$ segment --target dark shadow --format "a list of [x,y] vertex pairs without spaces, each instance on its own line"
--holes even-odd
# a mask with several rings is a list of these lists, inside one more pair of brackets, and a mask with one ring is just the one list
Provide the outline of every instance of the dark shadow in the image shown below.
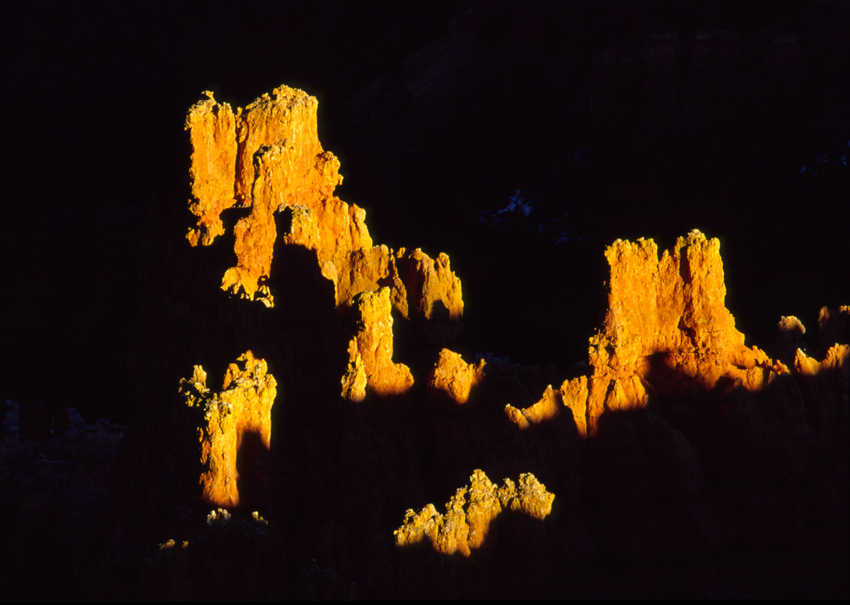
[[[430,413],[434,446],[427,456],[436,469],[428,475],[434,499],[417,501],[416,508],[431,501],[441,513],[448,498],[468,480],[463,475],[486,458],[486,471],[493,481],[516,470],[531,471],[554,493],[561,508],[548,518],[539,536],[527,527],[514,543],[494,522],[483,547],[473,553],[467,562],[437,554],[429,548],[401,549],[392,557],[404,577],[416,578],[428,595],[509,594],[533,589],[530,582],[516,584],[518,569],[544,570],[548,596],[588,590],[583,578],[618,576],[623,582],[587,594],[612,595],[679,596],[700,592],[692,570],[709,564],[725,577],[737,566],[736,576],[725,581],[762,586],[763,561],[766,557],[787,574],[793,595],[816,592],[808,573],[787,567],[789,552],[814,556],[812,540],[820,540],[847,524],[847,488],[840,476],[848,467],[833,439],[846,425],[847,408],[836,388],[847,368],[824,370],[816,376],[780,375],[753,392],[725,376],[710,390],[670,365],[664,351],[647,357],[645,378],[657,396],[658,408],[603,413],[596,435],[585,442],[579,439],[569,411],[522,432],[505,420],[501,426],[481,406],[473,416],[468,408]],[[593,536],[594,554],[583,556],[576,538],[583,530]],[[557,561],[575,561],[575,565],[547,567],[538,552],[559,553]],[[451,586],[430,586],[419,573],[430,568]],[[846,561],[837,545],[848,541],[834,536],[825,548]],[[473,578],[487,576],[497,583],[484,590]],[[472,453],[477,444],[488,444],[490,450],[480,458]],[[532,541],[536,545],[518,561],[513,555]],[[491,373],[478,388],[489,389],[495,376]],[[498,562],[517,561],[510,574]],[[475,571],[465,569],[469,561],[475,561]],[[496,396],[504,398],[505,388],[500,386]]]
[[237,484],[240,500],[236,512],[245,516],[250,516],[255,510],[264,518],[269,519],[271,511],[270,485],[271,479],[271,467],[270,452],[263,443],[260,433],[255,430],[243,432],[239,437],[239,444],[237,448],[237,466],[238,477]]

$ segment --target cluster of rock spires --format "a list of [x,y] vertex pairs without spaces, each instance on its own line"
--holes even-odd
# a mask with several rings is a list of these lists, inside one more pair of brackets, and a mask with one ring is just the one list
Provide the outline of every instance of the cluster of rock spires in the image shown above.
[[734,318],[724,305],[726,291],[718,239],[708,240],[696,229],[686,237],[678,239],[672,251],[665,251],[660,260],[654,241],[641,239],[635,244],[618,240],[604,252],[609,264],[608,307],[602,328],[590,340],[589,362],[593,373],[565,381],[558,392],[548,387],[540,402],[522,412],[508,405],[505,413],[522,428],[552,417],[560,411],[559,402],[570,409],[580,434],[596,436],[599,419],[606,413],[658,406],[658,394],[680,398],[702,391],[723,397],[740,388],[752,395],[771,387],[800,420],[803,402],[789,378],[791,365],[796,376],[817,374],[820,370],[840,373],[847,364],[850,348],[842,343],[850,307],[841,307],[837,312],[823,307],[820,317],[821,334],[825,335],[822,365],[796,347],[790,355],[789,338],[797,335],[796,345],[804,345],[798,338],[806,330],[796,317],[783,317],[778,326],[777,347],[780,358],[773,360],[756,347],[744,346],[745,336],[735,328]]
[[[807,355],[800,345],[804,327],[792,316],[780,320],[774,359],[746,343],[724,303],[726,291],[718,241],[693,230],[660,256],[652,240],[618,241],[608,247],[607,311],[601,329],[590,339],[589,360],[567,370],[522,366],[484,355],[467,362],[457,342],[463,309],[460,283],[445,256],[372,245],[363,210],[333,197],[340,163],[320,146],[316,133],[316,99],[284,85],[237,112],[209,97],[192,107],[187,122],[193,149],[191,213],[196,218],[186,234],[179,207],[160,209],[146,242],[139,333],[128,362],[136,384],[137,413],[111,462],[110,487],[91,547],[97,567],[81,580],[85,596],[167,598],[335,598],[615,596],[829,596],[847,591],[846,566],[850,397],[850,307],[821,311],[821,350]],[[455,491],[442,514],[427,503]],[[777,571],[767,579],[754,571],[767,560]],[[210,388],[206,376],[223,376],[220,392]],[[488,477],[520,477],[497,487]],[[748,548],[757,554],[751,561],[736,554]]]
[[[394,307],[405,317],[431,321],[438,300],[443,304],[443,321],[460,320],[463,306],[459,281],[451,271],[448,257],[442,253],[435,262],[419,250],[394,252],[383,246],[374,247],[365,224],[365,211],[331,195],[341,181],[339,162],[332,153],[323,151],[317,136],[317,100],[303,92],[283,85],[234,114],[229,104],[217,104],[211,94],[191,109],[186,124],[193,145],[191,210],[199,219],[187,235],[191,245],[210,245],[224,230],[220,214],[233,206],[252,209],[250,215],[238,221],[234,228],[237,266],[226,270],[221,287],[272,307],[274,298],[267,287],[277,234],[275,213],[288,211],[290,223],[281,240],[316,252],[322,275],[334,284],[336,306],[348,307],[356,293],[375,290],[377,285],[389,286]],[[441,337],[457,336],[458,327]]]
[[417,513],[410,509],[406,512],[404,525],[395,532],[397,546],[417,544],[427,537],[436,551],[449,555],[459,552],[466,557],[470,556],[471,550],[481,547],[487,534],[490,523],[504,509],[521,511],[531,517],[542,520],[550,513],[554,496],[546,490],[532,474],[527,473],[520,475],[519,490],[511,479],[505,479],[503,487],[497,488],[480,469],[476,469],[470,478],[470,485],[459,489],[446,506],[447,515],[439,514],[431,503]]
[[[434,344],[448,342],[461,332],[463,305],[460,280],[452,273],[448,256],[441,253],[434,261],[419,249],[393,251],[384,246],[374,246],[365,223],[365,211],[332,195],[336,186],[342,182],[336,157],[322,149],[317,134],[317,100],[303,92],[283,85],[243,109],[216,103],[211,92],[190,110],[186,124],[193,145],[191,210],[198,222],[186,235],[191,245],[210,246],[224,231],[221,213],[235,206],[252,210],[233,227],[237,265],[224,271],[221,288],[273,308],[275,299],[268,285],[276,241],[315,251],[321,275],[333,284],[335,305],[341,309],[354,308],[359,328],[349,346],[349,369],[343,380],[343,396],[352,401],[362,401],[367,386],[380,395],[399,394],[408,390],[414,381],[407,366],[392,363],[392,310],[414,322],[425,341]],[[286,229],[278,239],[277,216]]]

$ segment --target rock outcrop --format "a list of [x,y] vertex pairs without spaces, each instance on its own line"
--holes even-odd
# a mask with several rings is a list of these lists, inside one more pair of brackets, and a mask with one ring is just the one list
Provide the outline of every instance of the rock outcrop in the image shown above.
[[380,396],[398,395],[407,392],[413,384],[413,378],[408,367],[403,364],[393,363],[393,319],[391,313],[390,292],[389,288],[381,288],[377,293],[363,292],[354,297],[353,308],[357,318],[357,331],[349,346],[349,363],[348,370],[342,380],[343,386],[342,396],[351,401],[362,401],[365,396],[365,386]]
[[[317,100],[301,91],[283,85],[234,113],[229,103],[218,104],[212,95],[192,107],[185,122],[192,144],[192,196],[190,208],[198,223],[186,234],[191,246],[208,245],[225,232],[221,214],[232,208],[250,209],[250,214],[238,220],[233,228],[237,265],[224,271],[221,288],[273,308],[275,300],[269,284],[276,241],[315,251],[321,275],[333,283],[336,306],[347,310],[356,295],[385,286],[392,288],[393,305],[403,318],[412,320],[427,343],[445,344],[460,334],[463,306],[460,281],[451,270],[448,256],[442,253],[434,260],[419,249],[393,251],[384,246],[374,246],[365,223],[365,210],[334,197],[333,191],[342,181],[336,156],[323,150],[317,136]],[[283,232],[278,235],[278,221]]]
[[459,552],[466,557],[483,544],[491,522],[504,510],[521,512],[535,519],[542,520],[551,512],[554,496],[530,473],[520,474],[518,487],[511,479],[505,479],[502,486],[497,488],[480,469],[476,469],[470,477],[470,485],[458,489],[446,505],[447,514],[439,514],[433,504],[426,505],[418,514],[409,509],[406,513],[403,526],[394,532],[396,545],[401,546],[419,543],[427,537],[436,551],[449,555]]
[[[200,499],[207,505],[227,508],[246,507],[267,512],[269,506],[271,411],[277,394],[275,377],[268,373],[266,361],[255,359],[250,350],[227,368],[221,392],[213,394],[206,386],[207,375],[201,366],[195,366],[193,378],[181,380],[180,391],[187,406],[197,411],[193,416],[198,424],[196,431],[199,448],[199,462],[202,470],[199,477]],[[244,492],[249,492],[249,497],[245,499]],[[240,486],[243,494],[240,500]]]
[[485,376],[484,369],[486,363],[484,359],[480,359],[477,364],[467,364],[459,354],[447,349],[442,349],[437,360],[428,377],[427,387],[429,398],[433,400],[449,399],[458,404],[466,404],[469,400],[472,389],[483,381]]
[[828,307],[822,307],[819,313],[818,320],[819,338],[820,350],[825,351],[836,344],[843,344],[850,343],[850,306],[841,306],[837,309],[832,309]]
[[[131,359],[139,412],[115,456],[111,499],[104,508],[104,525],[111,528],[98,577],[104,583],[99,595],[123,595],[122,569],[136,569],[137,552],[150,552],[146,596],[234,594],[278,599],[282,595],[341,598],[352,593],[385,598],[611,594],[600,587],[638,562],[646,593],[725,595],[722,588],[695,586],[671,571],[680,564],[692,572],[719,560],[725,566],[742,547],[760,551],[797,544],[800,536],[827,536],[847,518],[848,345],[829,343],[822,353],[791,348],[802,337],[802,324],[786,318],[786,358],[775,361],[748,345],[725,304],[724,269],[718,243],[695,230],[659,257],[655,243],[617,241],[605,250],[609,271],[605,320],[590,341],[589,365],[523,366],[486,353],[468,364],[464,348],[446,345],[460,333],[463,304],[460,283],[445,254],[432,259],[419,250],[393,249],[372,243],[361,210],[331,195],[337,166],[314,142],[312,127],[294,127],[285,141],[260,123],[273,114],[280,120],[315,119],[313,102],[284,88],[257,104],[254,126],[240,126],[245,111],[235,111],[232,127],[259,146],[243,158],[240,135],[234,135],[235,152],[199,152],[200,145],[231,145],[229,136],[200,136],[203,129],[230,128],[226,110],[209,100],[191,129],[204,168],[195,167],[195,213],[198,221],[186,246],[179,209],[164,212],[146,243],[140,333]],[[456,492],[442,514],[432,505],[408,513],[394,536],[389,533],[410,502],[434,502],[434,496],[453,491],[475,469],[486,469],[491,476],[521,477],[497,488],[481,470]],[[822,329],[842,339],[844,310],[822,312]],[[207,384],[205,371],[226,377],[216,393]],[[176,388],[181,374],[195,365],[195,374]],[[287,394],[272,407],[276,389]],[[244,421],[239,410],[258,410]],[[228,243],[237,247],[236,267]]]
[[[726,293],[718,242],[695,230],[659,258],[653,241],[615,242],[604,252],[609,263],[608,306],[602,328],[590,339],[589,358],[592,373],[565,381],[558,392],[549,386],[539,402],[522,410],[507,405],[504,413],[521,429],[553,420],[569,406],[578,431],[589,439],[598,497],[614,523],[617,498],[628,497],[639,503],[649,497],[658,481],[667,492],[692,497],[708,489],[728,495],[740,540],[750,544],[794,540],[801,530],[800,490],[810,482],[830,484],[838,493],[817,496],[833,519],[841,516],[834,504],[848,494],[847,482],[833,474],[834,465],[847,469],[847,411],[850,400],[850,346],[832,343],[819,362],[797,347],[789,363],[772,359],[756,347],[747,347],[723,301]],[[796,317],[784,317],[780,323],[777,350],[788,359],[793,345],[800,344],[805,329]],[[698,540],[721,545],[732,536],[719,516]],[[820,314],[824,325],[839,326],[843,316],[825,308]],[[829,327],[825,342],[834,340]]]
[[[677,390],[680,381],[669,376],[680,376],[698,382],[707,391],[712,390],[722,375],[742,381],[750,389],[758,388],[764,381],[763,372],[773,370],[773,364],[762,351],[744,346],[744,335],[735,329],[734,318],[724,305],[726,291],[718,239],[708,240],[698,231],[692,231],[687,237],[678,239],[672,251],[665,251],[660,260],[654,242],[641,239],[635,244],[618,240],[604,252],[609,264],[608,308],[602,329],[590,340],[590,364],[594,370],[590,378],[587,412],[589,435],[594,433],[597,420],[604,412],[639,408],[653,404],[654,390]],[[651,374],[653,384],[650,388],[647,379]],[[776,372],[788,372],[777,365]]]

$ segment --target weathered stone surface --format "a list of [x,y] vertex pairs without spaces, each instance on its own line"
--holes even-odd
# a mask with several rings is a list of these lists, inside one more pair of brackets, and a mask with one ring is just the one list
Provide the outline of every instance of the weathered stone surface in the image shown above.
[[265,361],[255,358],[250,350],[227,368],[221,393],[211,393],[206,384],[207,375],[201,366],[195,366],[193,378],[181,380],[180,391],[187,406],[200,412],[197,434],[200,449],[199,460],[203,470],[199,478],[200,496],[205,503],[219,507],[232,508],[240,505],[240,484],[247,484],[250,495],[248,505],[255,509],[268,507],[269,455],[271,432],[271,410],[276,394],[277,381],[268,373]]
[[354,297],[352,306],[357,318],[357,331],[349,346],[349,368],[343,379],[343,395],[355,401],[362,400],[364,391],[361,387],[362,383],[362,373],[365,372],[367,385],[371,391],[380,396],[401,394],[409,390],[413,383],[413,378],[407,365],[393,363],[393,342],[390,294],[389,288],[382,288],[377,292],[363,292]]
[[264,282],[268,279],[276,234],[274,213],[283,207],[298,204],[316,210],[330,197],[341,180],[338,161],[332,154],[323,151],[318,140],[316,114],[318,103],[316,99],[297,89],[281,86],[233,114],[228,104],[218,105],[211,96],[190,109],[186,124],[194,149],[192,158],[193,194],[192,212],[199,217],[198,228],[190,230],[188,238],[192,245],[210,245],[216,236],[224,233],[219,213],[235,204],[251,208],[251,214],[235,225],[237,265],[225,273],[221,288],[273,305],[273,297]]
[[463,301],[460,281],[451,269],[449,257],[441,252],[436,259],[432,259],[418,248],[408,253],[402,248],[396,256],[397,262],[404,268],[399,272],[403,275],[409,298],[409,317],[415,324],[427,342],[438,344],[447,342],[462,332]]
[[459,404],[464,404],[468,402],[472,388],[484,381],[484,367],[487,363],[481,358],[477,364],[467,364],[458,353],[443,348],[428,378],[427,387],[429,396],[432,400],[448,398]]
[[219,214],[235,205],[252,211],[234,225],[236,265],[224,271],[222,289],[273,308],[274,296],[269,285],[275,243],[278,239],[276,216],[284,210],[289,222],[279,240],[315,251],[322,275],[334,284],[335,304],[347,310],[356,294],[390,285],[393,305],[403,317],[414,322],[420,335],[429,343],[445,344],[461,332],[463,305],[460,280],[452,273],[448,256],[442,253],[434,260],[419,249],[394,252],[385,246],[374,247],[365,222],[365,210],[332,196],[336,186],[342,182],[337,158],[322,149],[317,136],[317,100],[301,91],[283,85],[234,113],[228,104],[218,105],[211,95],[191,108],[186,122],[193,148],[192,162],[193,198],[189,207],[199,220],[187,236],[192,246],[209,245],[225,231]]
[[358,341],[356,337],[350,341],[348,349],[349,359],[348,367],[346,373],[342,379],[342,397],[347,400],[358,403],[364,401],[366,394],[366,387],[368,383],[368,376],[358,346]]
[[787,366],[793,365],[794,358],[798,349],[805,349],[806,347],[802,337],[806,330],[804,326],[800,320],[793,316],[783,316],[777,324],[776,333],[771,353],[779,360]]
[[506,406],[505,411],[509,419],[521,429],[526,429],[532,424],[538,424],[541,422],[555,418],[559,413],[564,404],[560,390],[554,390],[550,385],[548,385],[540,401],[529,407],[522,410],[517,409],[510,404]]
[[191,229],[187,236],[192,246],[211,244],[216,237],[225,233],[220,213],[235,204],[233,175],[236,171],[237,145],[236,138],[236,118],[229,103],[217,104],[211,92],[206,91],[207,100],[201,101],[192,107],[187,117],[185,129],[189,131],[192,150],[190,174],[192,182],[192,198],[189,209],[198,217],[197,228]]
[[[607,319],[591,343],[590,367],[571,370],[567,381],[559,370],[489,360],[472,366],[446,348],[429,368],[441,346],[456,335],[462,308],[460,285],[445,256],[372,245],[362,211],[324,192],[309,198],[320,178],[289,170],[303,160],[291,139],[263,141],[252,156],[251,186],[236,203],[251,208],[234,236],[245,266],[233,268],[234,284],[256,281],[253,297],[275,303],[271,309],[221,294],[219,270],[228,266],[226,254],[174,245],[146,279],[145,339],[134,380],[138,383],[140,419],[117,472],[128,479],[120,528],[111,546],[195,540],[167,527],[198,487],[195,473],[190,490],[174,478],[198,460],[197,443],[180,446],[174,411],[201,411],[171,403],[163,394],[176,395],[174,369],[199,363],[217,370],[247,348],[260,352],[287,388],[287,406],[274,406],[287,422],[275,422],[274,477],[270,526],[282,527],[291,549],[274,551],[275,572],[304,597],[326,595],[319,577],[355,580],[363,594],[388,597],[430,594],[420,588],[438,584],[450,596],[521,594],[550,586],[573,561],[651,561],[651,567],[685,556],[699,560],[720,551],[795,540],[804,526],[803,509],[840,517],[847,490],[846,470],[846,354],[836,348],[824,362],[820,353],[784,365],[747,346],[724,305],[723,269],[716,243],[694,231],[659,259],[653,242],[617,242],[607,250],[610,271]],[[239,433],[224,394],[238,388],[243,369],[232,370],[214,408],[206,422],[209,456],[238,486],[239,509],[248,506],[242,450],[229,467],[223,453],[238,449],[230,435]],[[432,492],[453,493],[469,468],[482,468],[505,478],[529,470],[553,487],[551,494],[529,475],[498,489],[478,470],[441,515],[433,505],[408,515],[395,540],[407,544],[428,539],[438,553],[477,554],[451,568],[429,548],[392,549],[387,534],[408,502],[430,502]],[[339,389],[349,401],[408,392],[389,415],[377,404],[373,415],[340,413]],[[422,395],[469,402],[480,393],[483,406],[429,407]],[[190,543],[188,560],[204,565],[226,542],[205,550]],[[425,389],[412,388],[412,374],[394,355],[418,372],[434,369]],[[205,480],[231,504],[235,497],[209,474]],[[184,385],[187,394],[207,387],[198,375]],[[559,496],[559,514],[537,523],[551,511],[553,494]],[[393,321],[404,320],[402,337],[393,343]],[[493,519],[505,508],[528,513]],[[415,326],[420,342],[411,342],[408,321]],[[488,532],[494,548],[481,548]],[[182,242],[180,232],[161,239]],[[137,519],[151,520],[136,532]],[[551,594],[570,593],[560,584]]]
[[433,504],[427,504],[418,514],[409,509],[406,513],[403,526],[394,532],[396,545],[401,546],[418,543],[427,537],[436,551],[449,555],[459,552],[466,557],[483,544],[490,524],[503,510],[518,511],[541,521],[550,513],[554,496],[530,473],[520,474],[519,486],[509,479],[504,480],[503,486],[497,488],[480,469],[476,469],[471,476],[469,485],[458,489],[446,506],[447,514],[439,514]]
[[655,242],[640,239],[635,244],[618,240],[604,252],[609,264],[608,307],[602,329],[590,340],[590,364],[595,368],[590,379],[587,415],[589,433],[594,434],[596,420],[607,411],[642,408],[652,403],[654,390],[677,389],[681,380],[694,380],[707,390],[712,390],[722,375],[742,380],[746,388],[755,389],[762,384],[758,371],[750,372],[755,366],[769,371],[774,365],[761,350],[744,346],[744,335],[735,329],[734,319],[723,303],[726,292],[718,239],[707,240],[703,234],[695,230],[685,238],[678,238],[672,252],[665,251],[659,261]]
[[580,376],[574,379],[565,380],[560,389],[563,402],[570,410],[578,432],[579,436],[586,437],[587,433],[587,412],[588,380],[586,376]]

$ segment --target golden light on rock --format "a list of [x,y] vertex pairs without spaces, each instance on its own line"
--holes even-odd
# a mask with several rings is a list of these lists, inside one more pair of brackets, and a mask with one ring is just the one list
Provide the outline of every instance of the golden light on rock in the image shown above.
[[519,512],[542,521],[551,511],[554,496],[530,473],[520,474],[518,487],[511,479],[505,479],[501,488],[493,484],[482,470],[476,469],[470,477],[469,485],[458,489],[446,505],[446,514],[439,513],[433,504],[428,504],[417,513],[410,509],[406,512],[403,526],[394,531],[396,546],[416,544],[427,538],[437,552],[449,555],[459,553],[467,557],[484,543],[490,523],[504,510]]
[[427,390],[430,399],[443,399],[447,398],[459,404],[464,404],[468,402],[472,388],[484,381],[484,367],[487,363],[482,359],[476,364],[467,364],[459,354],[447,349],[442,349],[428,377]]
[[[442,252],[434,260],[418,248],[411,251],[401,248],[396,252],[384,246],[374,246],[365,223],[365,211],[332,195],[341,181],[339,160],[331,153],[323,150],[318,138],[317,119],[318,100],[304,92],[284,85],[234,112],[228,103],[218,104],[210,93],[188,111],[185,128],[190,132],[192,197],[188,206],[198,221],[186,236],[192,246],[210,246],[224,231],[221,213],[235,207],[250,208],[250,215],[239,220],[234,227],[236,266],[228,268],[222,277],[222,290],[274,307],[274,297],[269,284],[275,241],[315,250],[321,274],[334,284],[335,304],[348,309],[357,293],[377,291],[382,285],[390,285],[392,305],[402,317],[415,322],[421,334],[431,343],[443,343],[457,336],[462,328],[463,305],[460,281],[451,270],[449,257]],[[278,234],[275,217],[285,210],[290,220],[286,233]]]
[[[641,239],[634,243],[618,240],[606,249],[605,255],[609,265],[608,286],[608,307],[602,326],[590,340],[589,357],[592,374],[565,381],[557,392],[550,385],[536,404],[522,410],[509,405],[505,409],[506,417],[521,429],[554,418],[564,406],[570,408],[580,436],[595,435],[599,419],[605,413],[638,409],[657,405],[657,394],[679,391],[693,383],[708,393],[723,379],[728,389],[740,387],[752,392],[763,389],[791,371],[782,361],[772,360],[758,348],[745,346],[743,334],[736,329],[734,318],[725,306],[726,289],[719,240],[707,238],[695,229],[685,237],[678,238],[672,250],[664,252],[660,259],[654,241]],[[850,358],[850,346],[834,345],[827,353],[821,365],[798,349],[794,361],[794,370],[797,375],[816,376],[822,364],[837,369]],[[780,328],[795,329],[801,334],[806,330],[795,317],[781,319]],[[843,318],[843,313],[826,310],[820,316]]]
[[213,394],[206,386],[207,375],[201,366],[195,366],[192,379],[181,379],[179,392],[183,396],[185,405],[200,412],[196,431],[199,448],[199,460],[202,470],[199,478],[200,496],[204,502],[223,508],[232,508],[240,505],[238,457],[244,480],[251,481],[253,497],[259,501],[250,504],[266,504],[269,475],[269,454],[271,431],[271,411],[276,395],[277,381],[268,371],[265,360],[255,358],[250,350],[228,366],[221,391]]
[[379,396],[397,395],[408,391],[413,384],[413,378],[408,367],[403,364],[393,362],[393,319],[391,314],[390,289],[385,287],[376,292],[363,292],[354,297],[353,306],[357,322],[357,332],[349,344],[349,364],[347,373],[342,378],[343,389],[342,396],[351,401],[363,401],[366,387]]

